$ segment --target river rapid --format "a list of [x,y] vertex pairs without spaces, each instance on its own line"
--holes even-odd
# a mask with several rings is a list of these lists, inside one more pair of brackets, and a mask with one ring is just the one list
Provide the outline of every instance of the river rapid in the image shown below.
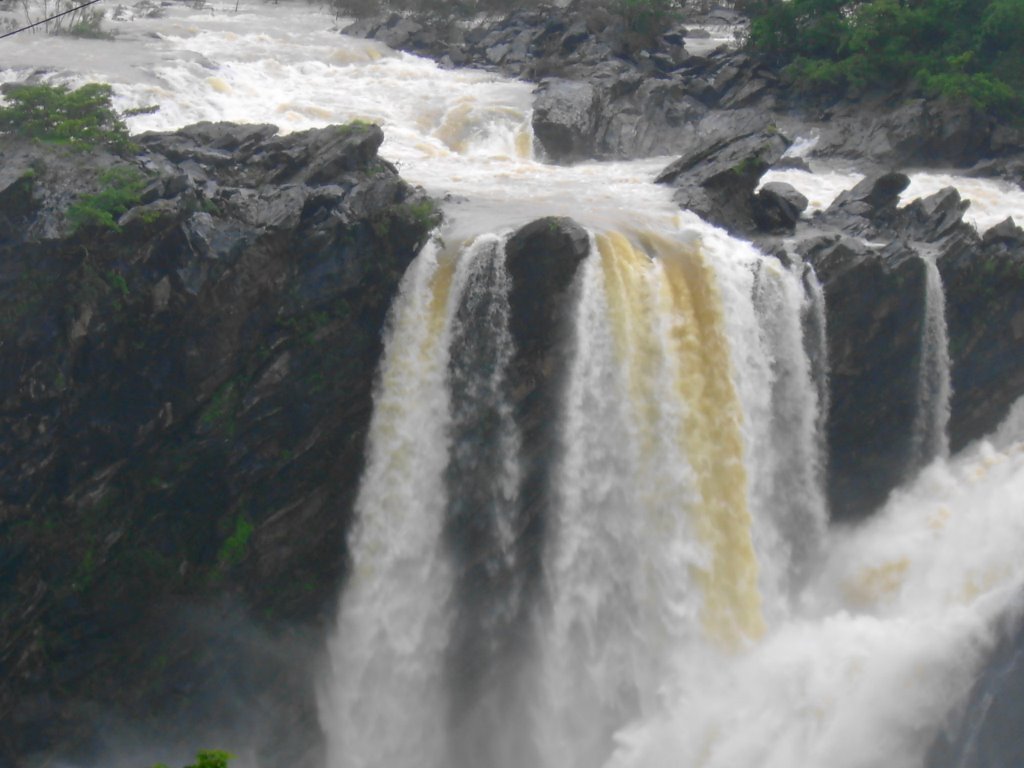
[[[922,373],[920,467],[872,518],[859,526],[830,526],[824,500],[822,415],[827,399],[821,292],[811,271],[783,265],[677,207],[653,178],[672,158],[552,166],[535,151],[531,127],[531,85],[472,70],[448,70],[374,42],[340,36],[336,19],[313,6],[247,4],[167,7],[164,18],[106,22],[119,36],[112,42],[23,34],[0,43],[0,83],[33,77],[56,83],[110,82],[118,109],[159,105],[159,112],[129,119],[131,131],[171,130],[202,119],[275,124],[287,132],[362,119],[380,124],[386,137],[380,152],[409,180],[443,201],[446,222],[406,273],[392,312],[349,550],[353,559],[318,689],[328,768],[858,768],[922,766],[934,737],[955,718],[1001,629],[1016,620],[1024,578],[1024,412],[1016,408],[996,435],[946,457],[949,366],[938,272],[929,284],[928,363]],[[506,375],[511,353],[505,248],[509,232],[537,217],[569,216],[586,228],[592,246],[574,285],[551,484],[552,510],[534,591],[519,544],[518,493],[525,466]],[[1024,222],[1024,193],[995,182],[930,171],[913,174],[905,202],[953,183],[973,204],[966,217],[982,230],[1010,215]],[[466,599],[468,567],[446,542],[446,520],[461,512],[483,522],[490,589],[483,604]],[[778,171],[764,179],[790,181],[819,209],[860,178],[855,169],[811,165],[815,172]],[[481,671],[462,670],[453,655],[468,625]],[[485,443],[470,443],[482,420],[489,424]]]

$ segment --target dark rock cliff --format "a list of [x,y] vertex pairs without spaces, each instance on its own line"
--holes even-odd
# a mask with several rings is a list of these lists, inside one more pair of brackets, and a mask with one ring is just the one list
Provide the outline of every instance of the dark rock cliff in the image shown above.
[[[402,181],[390,164],[376,156],[383,134],[375,125],[338,126],[279,137],[275,127],[201,123],[172,134],[144,134],[134,157],[68,152],[5,138],[0,148],[0,641],[0,766],[36,750],[94,759],[105,747],[96,712],[144,712],[172,734],[179,714],[192,710],[179,726],[195,745],[210,726],[193,702],[232,677],[255,699],[269,686],[295,694],[286,713],[276,713],[254,743],[280,755],[295,719],[315,724],[310,685],[284,663],[279,628],[323,621],[341,575],[344,536],[361,467],[383,325],[400,277],[438,219],[431,201]],[[261,627],[249,637],[225,628],[250,626],[254,616]],[[301,630],[291,629],[289,642],[301,643]]]

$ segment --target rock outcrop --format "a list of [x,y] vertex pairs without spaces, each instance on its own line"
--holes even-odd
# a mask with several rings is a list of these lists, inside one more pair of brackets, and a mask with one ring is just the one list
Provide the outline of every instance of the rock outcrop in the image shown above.
[[735,234],[752,234],[762,228],[763,223],[772,221],[769,213],[772,203],[771,198],[754,194],[762,176],[783,154],[790,144],[789,140],[776,131],[766,130],[734,137],[730,136],[710,141],[695,152],[682,157],[663,170],[656,179],[656,183],[669,184],[675,188],[673,199],[683,208],[691,211],[713,224],[723,227]]
[[890,491],[917,467],[912,438],[917,417],[926,292],[925,260],[933,260],[943,281],[952,391],[948,436],[953,451],[993,430],[1024,391],[1024,235],[1011,219],[980,235],[961,219],[969,206],[952,187],[898,208],[899,196],[910,181],[903,173],[872,174],[836,199],[831,206],[800,225],[788,248],[817,271],[826,299],[831,402],[827,424],[829,457],[828,495],[833,516],[839,520],[863,517],[882,503]]
[[[49,755],[95,759],[104,746],[97,712],[144,711],[169,739],[179,727],[193,744],[212,737],[194,701],[214,694],[227,669],[248,670],[247,695],[260,697],[266,686],[292,691],[288,712],[277,712],[251,743],[273,761],[299,759],[287,750],[304,741],[296,720],[316,728],[309,681],[297,681],[268,639],[262,657],[228,663],[176,618],[184,605],[204,614],[207,631],[237,621],[227,616],[257,616],[263,636],[326,618],[341,576],[343,543],[362,462],[383,325],[399,279],[438,219],[432,202],[400,179],[392,166],[376,155],[383,135],[377,126],[352,124],[278,137],[275,127],[201,123],[171,134],[144,134],[133,157],[53,150],[7,138],[0,145],[0,664],[0,722],[0,763],[45,747]],[[240,636],[217,647],[245,647]]]
[[918,371],[925,304],[925,269],[916,251],[899,243],[883,249],[871,248],[858,239],[835,234],[808,239],[797,248],[802,258],[813,266],[822,285],[826,301],[830,394],[830,409],[826,423],[829,465],[827,486],[829,505],[834,520],[862,517],[880,505],[892,489],[905,477],[911,458],[913,425],[917,412]]

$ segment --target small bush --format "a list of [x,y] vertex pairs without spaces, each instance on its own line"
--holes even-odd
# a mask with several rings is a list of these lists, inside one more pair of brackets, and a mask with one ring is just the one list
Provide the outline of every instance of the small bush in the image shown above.
[[127,125],[111,104],[112,89],[109,84],[91,83],[72,91],[64,86],[37,85],[8,87],[5,94],[8,106],[0,106],[0,133],[79,147],[106,146],[124,151],[131,147]]
[[72,225],[73,232],[83,227],[95,227],[109,229],[119,233],[120,229],[116,220],[130,208],[139,203],[141,193],[147,182],[146,177],[138,170],[132,167],[119,166],[107,170],[100,175],[99,180],[105,186],[96,194],[84,195],[68,209],[67,216]]

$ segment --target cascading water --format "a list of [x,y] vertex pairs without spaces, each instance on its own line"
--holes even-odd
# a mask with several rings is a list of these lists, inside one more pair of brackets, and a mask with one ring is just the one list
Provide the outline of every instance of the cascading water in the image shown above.
[[933,256],[922,257],[925,270],[925,300],[918,379],[917,409],[913,426],[911,467],[919,468],[935,458],[946,458],[949,452],[947,429],[950,412],[951,383],[950,362],[945,314],[945,296],[941,275]]
[[[538,720],[545,767],[602,765],[612,750],[614,733],[632,719],[654,716],[670,695],[675,657],[684,649],[742,647],[764,633],[765,616],[784,612],[785,567],[772,571],[777,562],[800,561],[807,551],[790,558],[787,541],[798,541],[808,549],[820,547],[825,515],[814,472],[816,433],[813,386],[803,350],[799,316],[804,302],[798,279],[751,249],[706,230],[703,239],[693,231],[674,235],[599,233],[582,272],[575,326],[574,359],[564,401],[562,463],[556,482],[559,501],[548,548],[546,582],[551,603],[540,639],[542,678]],[[752,455],[770,441],[793,444],[796,450],[786,456]],[[785,509],[771,506],[789,488],[798,490]],[[754,546],[772,553],[758,562]],[[811,453],[808,465],[790,460]],[[764,513],[756,524],[749,510]]]
[[[142,20],[106,57],[96,41],[13,38],[0,81],[17,80],[44,63],[57,81],[109,80],[121,109],[160,102],[161,112],[132,118],[132,129],[170,129],[201,118],[275,122],[289,131],[359,118],[380,122],[387,138],[381,155],[400,163],[402,175],[448,201],[444,239],[425,248],[407,272],[392,312],[348,553],[351,560],[319,697],[329,768],[591,768],[718,767],[841,768],[920,766],[932,736],[965,693],[1022,581],[1024,465],[1020,424],[997,445],[980,444],[954,460],[945,459],[944,428],[949,398],[941,283],[931,263],[921,370],[920,464],[935,459],[863,527],[826,531],[821,475],[828,378],[823,296],[812,270],[787,267],[675,208],[668,189],[650,183],[667,159],[551,167],[532,159],[529,86],[482,72],[440,70],[430,63],[326,31],[331,21],[312,10],[263,5],[198,13],[174,7],[165,19]],[[565,382],[555,395],[557,444],[543,542],[526,541],[519,495],[524,465],[509,366],[514,357],[504,234],[540,215],[569,215],[591,230],[591,251],[577,272],[568,318]],[[783,179],[812,184],[812,207],[823,207],[856,177],[792,172]],[[1014,199],[991,195],[984,215],[995,221],[1013,212]],[[978,197],[993,190],[973,180]]]
[[442,698],[442,667],[450,631],[451,566],[441,547],[446,494],[443,481],[450,414],[446,381],[452,314],[459,292],[453,289],[455,263],[430,244],[406,274],[394,308],[368,444],[367,464],[356,506],[357,521],[350,537],[351,564],[335,635],[330,646],[332,678],[321,691],[321,709],[330,765],[358,767],[385,764],[394,766],[441,765],[446,747],[444,711],[436,706],[409,707],[408,701],[435,702]]

